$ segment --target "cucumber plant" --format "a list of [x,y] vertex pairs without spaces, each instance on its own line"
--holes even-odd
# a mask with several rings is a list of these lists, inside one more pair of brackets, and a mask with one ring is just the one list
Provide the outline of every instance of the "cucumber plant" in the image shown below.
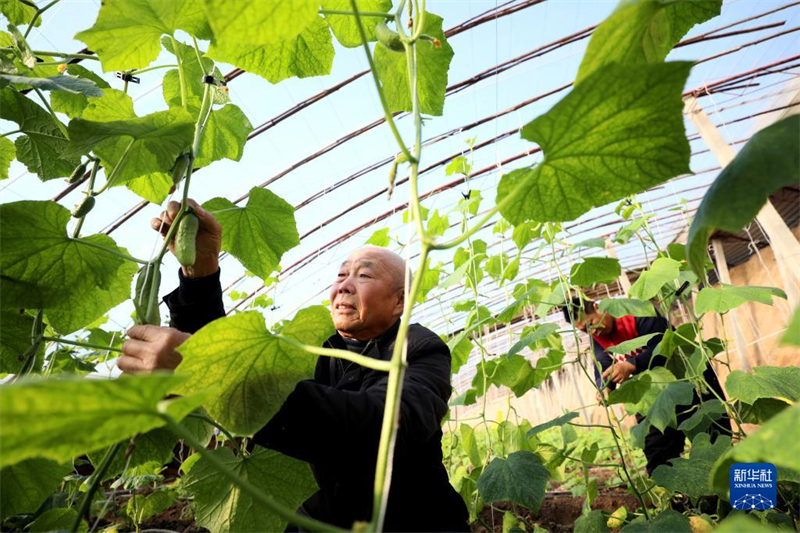
[[[466,198],[457,208],[462,217],[459,237],[444,239],[449,214],[427,215],[419,194],[423,115],[442,115],[452,49],[442,30],[442,18],[426,11],[425,1],[279,0],[243,4],[232,0],[105,0],[94,25],[75,36],[95,52],[65,53],[33,50],[26,37],[57,0],[40,7],[26,0],[0,2],[10,30],[0,34],[0,117],[19,126],[0,138],[0,148],[44,181],[65,178],[69,184],[85,183],[84,199],[72,213],[53,200],[0,204],[2,372],[14,376],[0,387],[2,518],[8,527],[24,528],[35,522],[76,532],[104,515],[94,504],[108,478],[134,488],[169,460],[178,441],[195,451],[183,463],[179,491],[193,501],[197,524],[215,531],[282,530],[288,521],[313,532],[340,530],[293,512],[316,488],[307,464],[258,447],[250,452],[235,439],[251,435],[271,418],[299,380],[311,377],[317,356],[339,357],[389,374],[370,521],[358,530],[382,531],[405,366],[403,349],[414,308],[436,287],[463,285],[470,291],[457,310],[469,312],[466,329],[449,341],[456,372],[476,344],[481,355],[476,378],[454,405],[484,404],[477,426],[450,420],[448,465],[453,483],[477,520],[481,506],[505,499],[537,512],[549,481],[566,464],[574,464],[587,499],[583,521],[608,526],[589,506],[598,492],[588,467],[610,467],[641,504],[635,514],[614,513],[614,524],[657,528],[666,523],[689,525],[689,518],[666,508],[671,494],[679,492],[693,498],[725,493],[725,467],[737,460],[772,460],[793,492],[800,473],[799,454],[779,449],[760,433],[748,437],[741,424],[757,422],[779,432],[798,425],[797,369],[757,368],[754,374],[732,371],[727,384],[730,398],[704,403],[678,429],[692,436],[692,454],[644,478],[639,467],[644,430],[678,425],[671,415],[687,393],[707,387],[698,368],[710,361],[727,364],[725,342],[702,338],[702,314],[725,312],[748,300],[769,304],[784,293],[773,288],[702,287],[692,309],[682,285],[705,282],[706,240],[712,228],[742,227],[785,178],[759,183],[758,194],[747,194],[755,158],[774,145],[788,177],[797,181],[797,120],[788,118],[753,139],[710,190],[687,247],[660,249],[633,195],[688,171],[689,147],[683,126],[681,93],[693,64],[663,60],[686,31],[719,13],[721,0],[624,2],[593,34],[572,91],[547,112],[520,128],[522,137],[539,145],[545,158],[502,176],[494,205],[478,217],[479,196]],[[418,254],[392,357],[388,362],[318,346],[334,331],[326,309],[314,305],[269,331],[259,311],[239,312],[205,326],[179,348],[184,360],[174,374],[107,380],[85,379],[85,364],[122,350],[98,325],[109,310],[132,297],[138,324],[159,324],[160,269],[172,238],[181,265],[193,267],[198,220],[187,203],[194,172],[223,159],[239,160],[252,126],[230,97],[216,62],[234,65],[271,81],[328,74],[334,54],[333,36],[346,48],[362,47],[386,120],[399,152],[392,165],[391,186],[399,164],[409,169],[409,214]],[[597,206],[627,198],[619,213],[631,221],[623,238],[639,238],[657,257],[628,302],[604,301],[610,314],[648,313],[644,300],[658,297],[663,313],[674,303],[689,308],[690,322],[665,335],[660,348],[672,365],[643,372],[600,403],[605,414],[603,450],[582,433],[574,411],[535,427],[520,419],[492,424],[486,416],[487,390],[494,384],[518,396],[545,383],[553,373],[571,364],[593,382],[591,360],[580,354],[568,359],[557,327],[544,323],[526,328],[504,358],[490,358],[480,333],[487,324],[509,324],[529,305],[541,319],[570,295],[607,280],[620,270],[614,259],[586,261],[570,273],[561,270],[561,259],[576,249],[563,238],[563,224]],[[257,276],[269,279],[285,252],[300,243],[292,206],[270,191],[255,187],[245,208],[219,197],[203,204],[224,226],[223,248]],[[121,186],[158,205],[180,186],[181,205],[159,251],[150,259],[135,258],[107,235],[81,235],[83,223],[108,189]],[[138,117],[127,91],[129,81],[164,69],[151,64],[163,50],[175,57],[162,79],[165,110]],[[494,255],[476,234],[500,214],[497,233],[512,232],[518,256]],[[543,243],[533,258],[553,265],[552,280],[517,280],[527,245],[535,239]],[[173,486],[145,498],[133,493],[126,514],[136,526],[151,510],[175,500]],[[503,287],[510,305],[496,317],[479,300],[484,273]],[[736,444],[722,438],[712,445],[697,429],[713,423],[725,412],[737,423]],[[47,499],[86,458],[95,468],[58,502]],[[648,423],[626,433],[610,405],[618,403],[648,416]],[[720,213],[728,195],[743,197],[749,209],[733,222]],[[430,265],[433,255],[454,250],[453,270],[441,284],[442,264]],[[393,120],[399,110],[411,113],[413,140],[405,140]],[[82,64],[96,61],[103,72],[120,71],[122,91]],[[215,427],[232,446],[206,448]],[[534,366],[519,352],[527,347],[546,351]],[[471,165],[464,157],[447,168],[470,177]],[[560,427],[560,441],[546,430]],[[288,61],[264,61],[278,54]]]

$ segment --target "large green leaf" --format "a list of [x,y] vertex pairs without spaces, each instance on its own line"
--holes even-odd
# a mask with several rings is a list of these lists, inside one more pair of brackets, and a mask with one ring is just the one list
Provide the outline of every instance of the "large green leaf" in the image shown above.
[[576,285],[583,287],[589,287],[596,283],[608,283],[617,279],[621,274],[621,268],[618,260],[614,258],[602,257],[592,257],[584,259],[581,263],[572,264],[570,274],[570,283]]
[[171,179],[165,175],[173,165],[178,155],[190,147],[194,132],[194,120],[188,112],[180,108],[171,109],[140,117],[135,115],[131,98],[118,90],[106,89],[103,97],[92,99],[83,112],[81,118],[73,119],[69,127],[72,151],[82,154],[91,150],[101,159],[107,175],[111,173],[129,144],[133,142],[124,165],[116,174],[114,185],[125,185],[137,193],[151,189],[146,199],[163,198],[171,186]]
[[[283,531],[287,522],[239,488],[221,480],[218,470],[202,455],[189,469],[185,482],[185,489],[194,496],[195,513],[197,524],[211,531],[222,533],[253,531]],[[308,464],[273,451],[256,446],[253,452],[245,458],[234,457],[232,451],[225,447],[208,451],[239,476],[271,496],[286,508],[295,509],[318,489]]]
[[509,501],[524,506],[536,514],[543,499],[549,474],[539,457],[531,452],[522,450],[510,454],[507,459],[495,458],[481,475],[477,483],[477,487],[484,502],[489,503],[500,501]]
[[[78,516],[78,511],[74,508],[53,508],[44,512],[35,519],[27,528],[28,533],[47,533],[57,531],[70,531]],[[88,524],[85,519],[81,519],[77,531],[80,533],[86,533],[88,530]]]
[[6,179],[10,176],[8,174],[11,162],[16,158],[16,151],[14,143],[6,137],[0,137],[0,180]]
[[[74,38],[87,44],[89,48],[98,54],[104,71],[142,69],[158,57],[161,48],[159,40],[163,34],[171,35],[178,29],[182,29],[198,37],[205,39],[210,38],[206,22],[203,2],[196,0],[104,0],[97,19],[92,27],[76,34]],[[243,2],[233,2],[224,13],[236,10],[236,6],[247,4]],[[255,2],[252,4],[268,4],[273,2]]]
[[754,373],[752,374],[739,370],[731,371],[726,380],[726,391],[729,397],[740,400],[748,404],[753,404],[760,398],[776,398],[788,400],[793,403],[800,401],[800,368],[794,366],[786,367],[762,366],[753,368]]
[[113,379],[92,379],[28,380],[0,387],[0,411],[3,421],[0,431],[0,445],[3,449],[0,464],[5,467],[33,457],[45,457],[60,462],[68,461],[77,455],[91,452],[133,435],[166,424],[158,414],[163,411],[170,412],[170,402],[180,402],[183,409],[173,414],[179,419],[186,414],[185,406],[191,406],[192,398],[162,400],[183,378],[170,375],[153,375]]
[[786,299],[785,293],[781,289],[770,287],[742,286],[743,287],[723,284],[719,288],[707,287],[701,290],[696,297],[695,310],[698,314],[710,312],[724,313],[750,301],[771,305],[773,296],[780,297]]
[[[173,47],[172,38],[164,36],[161,41],[164,48],[169,52],[176,56],[176,61],[180,62],[183,72],[187,108],[194,116],[199,112],[202,102],[205,86],[202,77],[214,69],[214,62],[206,57],[202,57],[202,66],[198,60],[198,55],[194,48],[176,40]],[[165,73],[162,83],[163,96],[169,107],[182,107],[180,74],[178,69],[170,69]]]
[[680,262],[673,259],[662,257],[654,261],[648,270],[642,272],[637,280],[631,287],[630,292],[630,296],[641,300],[649,300],[657,295],[661,289],[665,284],[678,278],[680,271]]
[[[88,99],[86,95],[82,94],[75,94],[64,91],[53,91],[50,96],[52,108],[57,112],[61,112],[72,118],[80,117],[88,103]],[[69,64],[66,71],[71,75],[92,82],[101,89],[106,89],[111,86],[102,78],[93,72],[78,64]],[[100,94],[93,96],[102,96],[103,92],[101,90]]]
[[15,90],[8,88],[0,90],[0,118],[17,123],[22,134],[15,140],[16,158],[27,167],[29,171],[36,174],[44,181],[70,175],[75,166],[79,164],[79,158],[63,155],[69,143],[58,125],[47,111]]
[[[291,345],[267,330],[262,315],[257,312],[245,312],[216,320],[196,333],[178,349],[184,359],[175,373],[188,376],[188,380],[179,387],[179,392],[186,394],[205,389],[213,389],[205,406],[210,415],[231,430],[241,434],[250,434],[261,428],[278,410],[297,382],[312,376],[317,357]],[[328,309],[319,306],[302,309],[291,322],[283,328],[282,335],[310,345],[319,345],[334,332]]]
[[[439,116],[443,113],[447,83],[447,74],[454,52],[444,35],[442,28],[443,18],[426,12],[423,32],[441,41],[441,48],[435,48],[430,42],[418,41],[416,45],[417,62],[417,81],[420,111],[424,114]],[[380,45],[375,48],[374,59],[376,70],[381,80],[390,111],[411,111],[412,106],[408,78],[408,72],[405,54],[389,50],[384,46]]]
[[315,17],[299,34],[276,42],[272,41],[255,44],[245,44],[239,40],[215,41],[209,49],[207,55],[221,62],[231,64],[247,71],[261,76],[274,84],[292,77],[303,78],[330,74],[335,52],[329,28],[321,17]]
[[664,464],[657,467],[652,475],[653,481],[669,490],[679,492],[690,497],[697,497],[714,494],[708,484],[708,473],[718,458],[731,447],[731,439],[726,436],[719,436],[712,446],[709,433],[699,433],[693,440],[688,459],[678,458],[670,460],[670,465]]
[[195,167],[201,167],[225,158],[236,161],[241,159],[246,141],[249,134],[253,129],[251,123],[239,107],[233,104],[228,104],[221,108],[213,110],[206,125],[203,137],[201,141],[198,156],[195,162]]
[[[362,40],[354,17],[348,15],[326,14],[325,19],[339,42],[342,46],[350,48],[361,46]],[[388,12],[392,7],[392,0],[357,0],[359,11]],[[350,0],[322,0],[322,8],[329,10],[352,11],[352,6]],[[362,17],[361,19],[368,41],[375,41],[374,27],[380,19],[371,17]]]
[[594,31],[584,56],[575,83],[578,83],[599,68],[613,62],[624,64],[647,63],[657,63],[663,61],[669,52],[692,27],[718,15],[722,4],[722,0],[693,0],[688,2],[671,0],[641,0],[621,2],[615,11]]
[[[0,288],[3,308],[43,308],[51,325],[62,333],[70,333],[94,321],[110,309],[129,298],[132,279],[137,270],[136,264],[113,254],[128,252],[117,247],[113,239],[105,235],[94,235],[76,240],[67,236],[67,224],[70,219],[70,211],[54,202],[44,201],[22,201],[0,205],[0,239],[3,244],[3,253],[0,259]],[[104,246],[108,251],[95,247]]]
[[463,331],[456,336],[446,341],[451,354],[451,373],[456,374],[460,369],[466,363],[473,348],[473,344],[467,331]]
[[681,93],[692,64],[686,61],[660,64],[625,65],[609,64],[592,73],[549,111],[526,125],[522,131],[522,137],[540,145],[544,152],[544,160],[535,167],[517,170],[503,176],[498,187],[498,203],[502,203],[501,215],[515,225],[527,220],[548,221],[564,221],[574,219],[592,208],[647,189],[677,175],[689,172],[690,151],[683,124]]
[[204,208],[214,213],[223,228],[223,236],[222,249],[232,254],[249,270],[263,279],[267,279],[278,265],[283,254],[300,243],[294,216],[294,208],[282,199],[267,189],[255,187],[251,191],[246,208],[238,207],[225,198],[215,198],[203,204]]
[[34,513],[51,493],[57,488],[65,475],[72,469],[72,465],[68,463],[59,465],[57,462],[41,458],[31,458],[9,466],[4,467],[0,472],[0,520],[22,513]]
[[650,340],[654,337],[661,334],[660,332],[656,332],[640,336],[620,343],[614,346],[612,346],[606,349],[607,353],[625,355],[647,345]]
[[777,466],[779,479],[800,479],[800,439],[794,437],[800,424],[800,403],[783,410],[754,432],[738,443],[717,461],[710,473],[710,485],[716,490],[725,493],[729,490],[729,470],[731,465],[738,462],[768,462]]
[[693,384],[686,382],[674,382],[667,385],[663,388],[655,399],[653,404],[647,412],[647,416],[653,426],[657,427],[663,433],[667,426],[676,427],[676,407],[679,405],[689,405],[692,403],[693,389]]
[[214,36],[211,46],[229,42],[235,42],[245,45],[253,46],[281,41],[296,36],[317,17],[319,0],[277,0],[250,2],[231,2],[227,0],[206,0],[204,4],[208,21]]
[[609,531],[607,524],[607,520],[602,510],[594,510],[582,515],[575,520],[573,533],[605,533]]
[[796,185],[800,180],[800,116],[794,115],[778,122],[755,134],[718,176],[706,193],[695,215],[688,236],[688,260],[693,270],[700,276],[704,275],[703,268],[707,256],[706,249],[709,237],[716,227],[732,234],[737,232],[752,221],[771,193],[785,186]]
[[75,95],[82,94],[86,96],[102,96],[103,92],[93,81],[81,77],[65,75],[60,75],[52,77],[44,78],[21,76],[6,74],[0,74],[0,81],[4,81],[10,83],[24,84],[43,91],[63,91]]
[[619,318],[623,316],[630,315],[637,317],[651,317],[656,316],[655,308],[650,302],[646,302],[636,299],[614,298],[609,298],[601,301],[598,305],[599,311],[607,313],[614,317]]
[[[36,11],[35,8],[25,4],[17,0],[0,0],[0,11],[8,20],[12,24],[16,26],[28,25]],[[39,17],[34,25],[37,27],[41,25],[42,21],[42,17]]]

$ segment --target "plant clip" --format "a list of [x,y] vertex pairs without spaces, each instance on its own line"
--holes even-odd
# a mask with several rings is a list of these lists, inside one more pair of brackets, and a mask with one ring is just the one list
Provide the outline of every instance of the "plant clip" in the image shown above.
[[470,190],[469,190],[465,193],[461,193],[464,200],[469,200],[471,196],[472,191]]
[[675,295],[676,297],[680,297],[683,292],[690,286],[690,281],[686,281],[676,290]]
[[140,82],[140,78],[135,76],[133,76],[129,73],[125,72],[116,72],[115,75],[118,78],[124,81],[139,84]]
[[213,75],[205,75],[204,74],[202,82],[208,84],[213,85],[217,85],[217,81]]

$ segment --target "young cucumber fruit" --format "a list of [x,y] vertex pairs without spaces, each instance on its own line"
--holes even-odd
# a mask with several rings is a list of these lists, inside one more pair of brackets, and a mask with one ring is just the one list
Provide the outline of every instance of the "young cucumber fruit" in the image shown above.
[[399,34],[394,31],[389,29],[385,21],[380,21],[375,27],[375,35],[378,41],[390,50],[397,52],[404,52],[405,48]]
[[94,206],[96,201],[93,196],[86,196],[82,201],[75,205],[71,213],[72,217],[77,218],[81,218],[88,214],[92,210]]
[[187,213],[181,220],[174,239],[174,254],[182,266],[187,267],[192,267],[196,260],[196,238],[199,227],[199,219],[192,213]]
[[[137,277],[134,298],[134,304],[136,311],[136,320],[137,324],[161,325],[160,315],[158,297],[157,299],[161,279],[160,270],[157,265],[149,265],[140,269]],[[156,294],[153,300],[153,307],[149,308],[150,302],[150,293],[154,290]]]
[[172,171],[172,181],[174,185],[177,185],[184,177],[191,162],[191,157],[188,153],[184,153],[179,155],[174,164]]

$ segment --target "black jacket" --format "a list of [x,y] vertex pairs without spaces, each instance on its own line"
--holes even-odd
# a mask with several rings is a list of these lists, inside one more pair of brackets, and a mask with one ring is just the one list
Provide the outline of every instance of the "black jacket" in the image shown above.
[[[371,517],[374,473],[384,407],[388,374],[372,370],[338,359],[319,357],[313,379],[299,382],[276,415],[254,437],[255,443],[310,463],[320,490],[304,503],[301,512],[334,525],[350,528],[355,520],[367,520]],[[407,366],[403,383],[399,424],[385,526],[385,531],[469,531],[466,506],[449,482],[443,463],[441,421],[447,411],[450,394],[450,354],[446,344],[433,332],[417,324],[412,324],[408,336]],[[171,326],[192,333],[210,321],[224,315],[219,273],[204,278],[182,279],[179,288],[164,298],[171,311]],[[399,322],[367,346],[364,355],[383,360],[390,360]],[[343,339],[337,334],[326,341],[326,346],[345,349]]]

